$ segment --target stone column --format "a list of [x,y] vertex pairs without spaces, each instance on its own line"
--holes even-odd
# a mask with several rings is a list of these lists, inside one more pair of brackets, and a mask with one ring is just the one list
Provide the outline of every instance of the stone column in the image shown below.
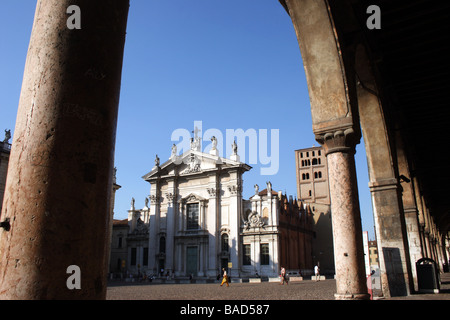
[[[25,68],[1,219],[10,223],[10,230],[0,230],[0,299],[101,299],[106,297],[107,253],[109,249],[109,220],[116,127],[126,26],[129,4],[128,0],[75,1],[71,0],[38,0],[37,6]],[[81,12],[81,29],[69,29],[67,20],[72,16],[66,13],[70,5],[77,5]],[[79,266],[81,289],[68,289],[66,282],[72,273],[68,274],[66,269],[72,265]]]
[[359,203],[354,156],[356,143],[353,131],[351,128],[344,130],[340,130],[317,137],[317,141],[324,145],[327,157],[331,204],[333,236],[334,240],[334,250],[337,288],[336,299],[369,299],[366,283],[364,265],[364,256],[361,221]]

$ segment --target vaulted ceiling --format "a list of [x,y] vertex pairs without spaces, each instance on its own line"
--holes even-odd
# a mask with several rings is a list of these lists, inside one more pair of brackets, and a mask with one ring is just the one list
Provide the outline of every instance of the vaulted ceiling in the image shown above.
[[[450,232],[450,165],[448,147],[450,143],[450,85],[449,81],[450,71],[450,1],[410,0],[341,0],[337,1],[329,0],[329,4],[341,45],[354,43],[356,38],[363,39],[369,50],[380,90],[384,96],[383,104],[384,112],[391,135],[398,130],[405,142],[411,174],[418,178],[420,191],[424,196],[428,208],[437,226],[442,233]],[[366,23],[370,15],[366,10],[371,4],[380,7],[381,29],[368,29]],[[284,0],[279,1],[284,6]]]

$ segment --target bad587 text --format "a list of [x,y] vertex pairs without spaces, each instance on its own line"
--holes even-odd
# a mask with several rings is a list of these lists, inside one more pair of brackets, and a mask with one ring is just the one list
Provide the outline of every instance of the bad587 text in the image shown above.
[[269,309],[269,305],[257,305],[259,304],[253,305],[254,304],[247,305],[243,304],[235,305],[226,305],[228,304],[224,305],[224,314],[229,315],[229,314],[234,315],[263,315],[267,314],[267,313]]

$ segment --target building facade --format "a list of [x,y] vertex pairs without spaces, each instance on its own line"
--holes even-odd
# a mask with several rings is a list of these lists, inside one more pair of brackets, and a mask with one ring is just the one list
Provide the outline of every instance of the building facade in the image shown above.
[[142,178],[150,183],[150,194],[143,209],[135,209],[133,198],[128,214],[128,221],[115,221],[111,247],[112,248],[110,268],[116,272],[178,278],[216,279],[222,268],[226,268],[231,278],[278,277],[281,266],[294,273],[310,274],[313,266],[312,251],[312,214],[310,208],[285,195],[272,189],[271,183],[267,181],[265,190],[260,191],[258,185],[254,185],[255,193],[249,200],[242,199],[243,174],[252,168],[240,161],[236,145],[233,146],[233,153],[229,159],[220,157],[215,147],[208,153],[201,152],[196,140],[192,139],[191,149],[182,155],[177,155],[175,145],[170,159],[161,164],[157,156],[155,160],[155,166]]
[[114,220],[112,227],[112,232],[110,248],[110,255],[109,272],[118,275],[116,276],[124,275],[127,269],[128,253],[128,246],[127,241],[129,232],[129,228],[128,219],[124,219],[122,220]]
[[315,237],[314,236],[312,247],[314,263],[319,265],[322,274],[328,274],[332,275],[335,273],[332,226],[331,217],[331,207],[328,174],[328,168],[326,156],[323,147],[314,147],[295,150],[297,186],[297,198],[310,206],[314,221],[313,225]]

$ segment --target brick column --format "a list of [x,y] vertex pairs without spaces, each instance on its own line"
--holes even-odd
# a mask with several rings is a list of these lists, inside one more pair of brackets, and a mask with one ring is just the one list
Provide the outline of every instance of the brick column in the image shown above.
[[[109,222],[115,140],[123,55],[129,0],[38,0],[25,69],[1,217],[1,221],[9,221],[10,229],[0,229],[0,299],[103,299],[106,295],[107,261],[109,246]],[[73,272],[67,273],[67,268],[72,265],[79,266],[81,289],[68,289],[66,282]],[[73,12],[67,8],[76,4],[81,10],[81,29],[68,29],[68,20]]]
[[358,193],[356,175],[356,170],[354,158],[356,140],[352,129],[338,130],[332,133],[327,133],[321,136],[316,136],[317,141],[324,145],[327,157],[331,204],[332,223],[333,233],[337,292],[335,295],[336,299],[369,299],[366,283],[364,265],[364,254],[362,236],[362,231]]

